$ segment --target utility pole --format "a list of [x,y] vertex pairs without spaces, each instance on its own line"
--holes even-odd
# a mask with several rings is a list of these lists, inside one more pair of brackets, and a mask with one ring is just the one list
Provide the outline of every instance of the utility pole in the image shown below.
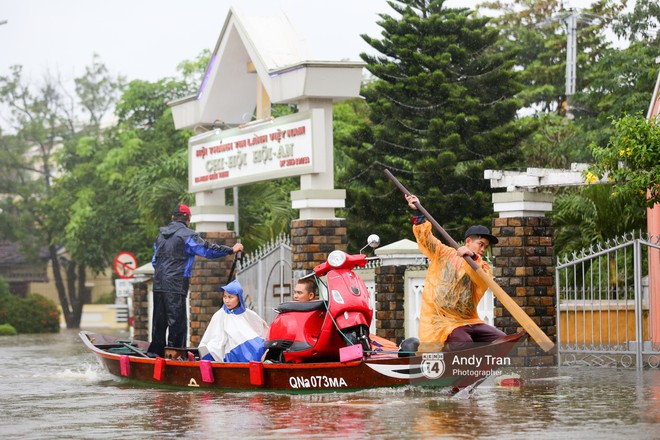
[[[601,18],[597,15],[588,13],[584,13],[571,9],[566,12],[537,24],[536,27],[544,27],[549,25],[553,22],[559,21],[563,23],[566,29],[567,38],[566,57],[565,89],[566,101],[566,117],[570,119],[574,117],[571,110],[571,101],[576,89],[577,65],[577,25],[578,21],[589,23],[595,18]],[[589,19],[584,17],[589,15]]]
[[565,91],[566,97],[566,117],[573,120],[573,115],[571,112],[571,103],[572,97],[575,93],[576,83],[576,66],[577,32],[577,21],[579,13],[573,10],[571,10],[569,15],[562,18],[562,20],[566,27],[567,33],[566,66]]

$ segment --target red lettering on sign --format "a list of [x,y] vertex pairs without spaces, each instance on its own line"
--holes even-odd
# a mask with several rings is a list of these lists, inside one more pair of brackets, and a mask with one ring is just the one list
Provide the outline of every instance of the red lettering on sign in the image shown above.
[[309,164],[311,162],[310,157],[307,156],[303,157],[289,159],[286,159],[280,160],[280,168],[284,167]]
[[304,126],[300,126],[302,127],[298,127],[287,130],[286,135],[289,137],[293,137],[303,135],[306,133],[306,127]]

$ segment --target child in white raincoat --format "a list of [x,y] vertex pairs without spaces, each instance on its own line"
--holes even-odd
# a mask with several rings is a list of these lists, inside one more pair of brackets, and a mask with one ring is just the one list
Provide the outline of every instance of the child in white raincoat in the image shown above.
[[223,307],[214,314],[203,336],[198,348],[202,359],[229,362],[248,362],[252,360],[259,361],[265,351],[264,341],[268,331],[268,324],[252,310],[246,309],[243,297],[243,290],[239,281],[235,280],[218,290],[223,293]]

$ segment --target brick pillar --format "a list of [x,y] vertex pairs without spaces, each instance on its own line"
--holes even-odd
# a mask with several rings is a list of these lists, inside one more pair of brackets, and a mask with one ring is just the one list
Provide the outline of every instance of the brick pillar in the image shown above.
[[[552,220],[545,217],[510,217],[494,219],[493,234],[498,237],[500,243],[492,248],[495,261],[493,275],[500,286],[533,320],[551,339],[556,341],[556,303],[553,259],[554,253]],[[555,352],[545,353],[530,337],[527,343],[521,345],[512,362],[518,366],[556,365]],[[517,322],[496,298],[495,317],[495,326],[508,333],[514,333],[521,329]]]
[[377,321],[377,325],[376,334],[398,344],[405,338],[405,321],[404,302],[405,292],[404,277],[407,265],[390,265],[388,266],[380,266],[375,269],[376,293],[377,291],[375,310]]
[[299,219],[291,222],[291,239],[293,259],[292,268],[294,272],[305,274],[311,272],[315,266],[326,261],[328,254],[335,250],[341,250],[346,251],[347,247],[347,231],[345,219]]
[[[197,346],[213,315],[222,305],[222,297],[217,288],[226,284],[234,259],[233,254],[219,259],[208,259],[201,257],[196,257],[190,282],[190,326],[189,330],[191,346]],[[220,245],[233,246],[237,241],[233,231],[223,232],[200,232],[199,235],[207,241]]]
[[148,341],[150,340],[149,327],[149,313],[148,294],[149,284],[146,282],[141,282],[133,284],[133,302],[134,334],[134,338],[138,340]]

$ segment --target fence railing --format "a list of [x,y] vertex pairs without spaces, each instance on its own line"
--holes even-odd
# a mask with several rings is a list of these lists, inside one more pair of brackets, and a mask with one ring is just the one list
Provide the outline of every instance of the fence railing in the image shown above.
[[245,300],[247,306],[253,309],[267,322],[272,322],[276,315],[273,309],[282,302],[292,300],[293,287],[292,254],[290,236],[281,233],[278,237],[244,257],[242,264],[237,268],[237,277],[246,293]]
[[652,306],[649,284],[660,282],[660,268],[656,257],[660,248],[659,242],[641,234],[627,234],[620,238],[559,258],[556,269],[557,332],[559,363],[635,366],[641,368],[646,361],[651,367],[660,365],[660,354],[657,350],[658,342],[653,335],[653,322],[660,309]]

